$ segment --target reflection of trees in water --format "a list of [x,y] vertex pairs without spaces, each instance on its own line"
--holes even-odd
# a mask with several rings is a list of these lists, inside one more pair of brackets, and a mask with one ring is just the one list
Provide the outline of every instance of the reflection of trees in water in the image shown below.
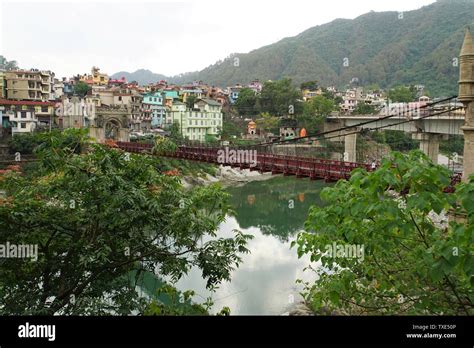
[[319,194],[321,189],[325,186],[324,182],[299,179],[278,177],[267,181],[251,182],[241,187],[229,188],[228,191],[232,195],[231,202],[236,213],[236,219],[241,228],[259,227],[263,234],[273,235],[283,241],[287,241],[293,234],[301,230],[307,217],[308,210],[311,205],[321,205]]

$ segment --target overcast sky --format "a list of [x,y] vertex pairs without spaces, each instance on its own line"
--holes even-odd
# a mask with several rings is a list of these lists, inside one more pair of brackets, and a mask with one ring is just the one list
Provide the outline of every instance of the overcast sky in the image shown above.
[[323,24],[338,18],[353,18],[370,11],[408,11],[433,3],[434,0],[238,0],[126,1],[22,1],[0,0],[0,53],[10,60],[17,60],[20,67],[52,70],[60,77],[89,72],[93,65],[100,67],[102,72],[110,74],[123,70],[131,72],[143,68],[169,76],[189,71],[200,70],[233,53],[244,53],[275,42],[285,37],[294,36],[310,27]]

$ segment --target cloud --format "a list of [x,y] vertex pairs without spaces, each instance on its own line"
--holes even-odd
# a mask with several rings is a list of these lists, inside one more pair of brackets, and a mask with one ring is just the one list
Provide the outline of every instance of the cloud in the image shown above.
[[405,11],[415,9],[433,2],[433,0],[401,0],[393,1],[361,0],[357,1],[335,0],[324,3],[312,0],[296,0],[289,3],[285,0],[195,0],[180,1],[122,1],[118,2],[106,1],[97,2],[89,1],[45,2],[41,1],[21,2],[6,1],[2,3],[1,53],[9,59],[16,59],[22,67],[54,70],[58,76],[70,76],[74,74],[89,72],[93,65],[101,67],[102,71],[111,74],[121,70],[133,71],[140,68],[146,68],[158,73],[172,75],[201,69],[235,52],[244,53],[272,43],[289,36],[293,36],[313,26],[323,24],[337,18],[354,18],[371,10],[380,11],[388,10]]

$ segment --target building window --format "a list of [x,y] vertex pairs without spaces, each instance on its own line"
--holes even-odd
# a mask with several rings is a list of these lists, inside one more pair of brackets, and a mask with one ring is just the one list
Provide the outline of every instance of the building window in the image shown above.
[[27,114],[26,116],[26,112],[21,112],[21,118],[26,118]]
[[20,126],[21,124],[21,128],[25,129],[26,127],[26,123],[21,123]]
[[42,106],[41,108],[41,112],[48,112],[48,107],[46,106]]

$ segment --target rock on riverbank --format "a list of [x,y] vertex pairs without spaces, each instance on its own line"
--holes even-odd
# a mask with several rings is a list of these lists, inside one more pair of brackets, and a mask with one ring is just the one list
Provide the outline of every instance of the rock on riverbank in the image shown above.
[[219,167],[215,176],[208,174],[204,176],[200,177],[194,177],[189,176],[183,178],[182,183],[185,188],[189,188],[194,186],[198,186],[207,185],[214,183],[219,182],[224,186],[235,186],[242,185],[249,182],[253,181],[257,181],[266,180],[272,177],[271,173],[266,173],[262,174],[257,171],[251,171],[248,169],[244,169],[242,170],[233,168],[229,166],[219,166]]

